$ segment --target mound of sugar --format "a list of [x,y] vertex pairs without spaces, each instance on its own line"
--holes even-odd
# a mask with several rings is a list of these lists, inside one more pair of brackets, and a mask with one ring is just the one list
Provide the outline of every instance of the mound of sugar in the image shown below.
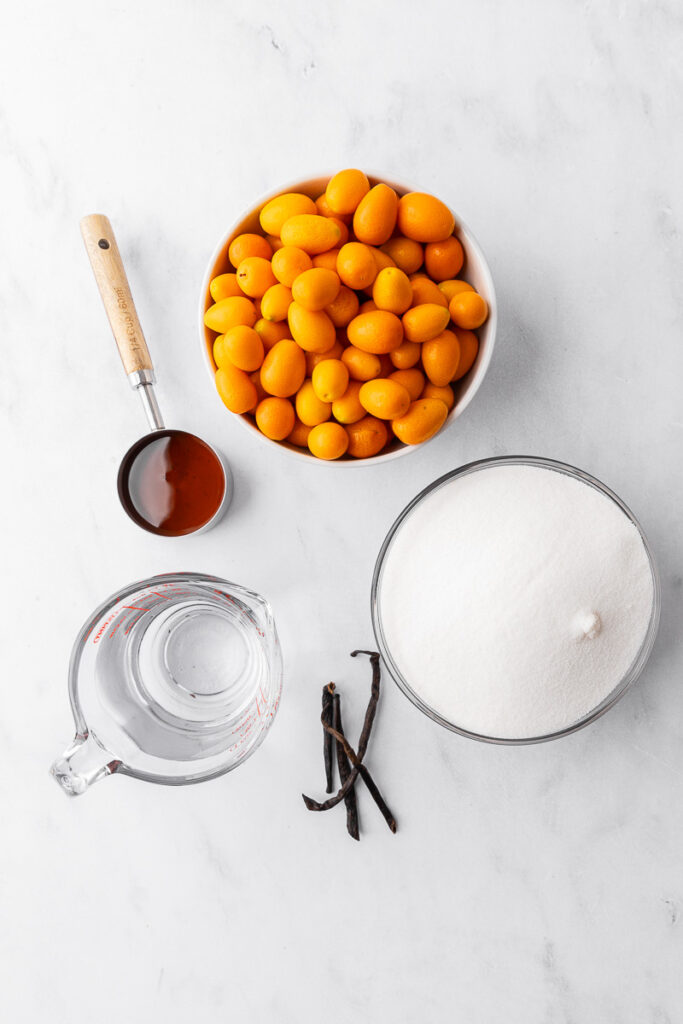
[[610,498],[593,487],[563,473],[535,466],[505,465],[486,468],[449,481],[426,497],[402,523],[387,552],[379,592],[379,612],[388,650],[407,684],[426,704],[448,721],[468,731],[497,738],[530,738],[561,730],[584,718],[612,692],[637,656],[652,615],[654,588],[649,558],[637,528]]

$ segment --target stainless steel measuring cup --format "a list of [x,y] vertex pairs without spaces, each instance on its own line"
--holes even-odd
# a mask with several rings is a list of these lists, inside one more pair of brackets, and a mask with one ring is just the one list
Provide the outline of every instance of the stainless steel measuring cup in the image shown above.
[[216,524],[225,511],[232,497],[232,478],[228,465],[217,450],[194,434],[165,428],[154,389],[155,376],[151,358],[138,317],[111,223],[105,215],[93,214],[81,219],[81,232],[101,296],[129,382],[141,398],[151,432],[131,446],[121,462],[118,477],[118,493],[125,511],[136,524],[153,533],[165,536],[180,536],[204,531]]

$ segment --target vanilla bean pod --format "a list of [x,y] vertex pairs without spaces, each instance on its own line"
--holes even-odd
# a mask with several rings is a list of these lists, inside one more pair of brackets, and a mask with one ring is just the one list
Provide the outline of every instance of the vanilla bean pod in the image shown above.
[[369,771],[362,762],[367,749],[379,701],[381,670],[379,653],[370,651],[356,650],[350,656],[355,657],[359,654],[365,654],[369,656],[373,672],[370,697],[367,707],[357,753],[353,750],[342,731],[329,724],[323,713],[321,719],[325,732],[330,734],[341,748],[344,754],[351,762],[353,767],[335,795],[320,803],[302,793],[305,806],[312,811],[325,811],[339,804],[352,791],[359,773],[363,779],[391,831],[396,832],[397,827],[394,817],[383,798]]
[[[344,798],[346,810],[347,830],[352,839],[360,840],[357,803],[355,788],[351,788]],[[350,776],[351,770],[347,756],[341,744],[335,742],[338,771],[341,785]],[[333,698],[332,724],[339,733],[344,736],[341,712],[340,693],[334,693]]]
[[[326,792],[330,793],[334,792],[333,764],[333,753],[334,739],[328,731],[324,729],[323,734],[324,749],[323,747],[325,773],[326,779]],[[322,716],[323,726],[326,722],[332,725],[333,705],[333,700],[335,684],[331,682],[324,687],[322,691]]]
[[303,800],[308,810],[315,811],[325,811],[331,809],[339,804],[353,787],[358,776],[358,771],[354,768],[347,779],[336,793],[325,801],[320,802],[313,799],[302,793]]
[[[319,811],[329,810],[344,800],[347,794],[354,785],[359,773],[358,768],[354,767],[349,776],[342,784],[336,794],[321,802],[315,800],[303,794],[301,795],[308,810]],[[379,686],[375,679],[375,667],[373,663],[373,682],[370,699],[367,708],[360,741],[363,745],[362,749],[364,754],[367,747],[375,716],[379,694]],[[361,652],[357,651],[352,653],[352,657],[359,653],[371,653],[371,657],[374,652]]]
[[358,754],[360,760],[364,759],[370,737],[379,701],[381,672],[379,652],[355,650],[350,655],[354,658],[361,653],[369,656],[373,673],[371,687],[371,693],[367,708],[364,722],[359,741]]
[[370,793],[378,807],[391,831],[395,833],[397,829],[397,825],[392,813],[383,798],[367,767],[362,763],[346,738],[334,728],[323,723],[323,725],[343,747],[345,753],[365,783]]

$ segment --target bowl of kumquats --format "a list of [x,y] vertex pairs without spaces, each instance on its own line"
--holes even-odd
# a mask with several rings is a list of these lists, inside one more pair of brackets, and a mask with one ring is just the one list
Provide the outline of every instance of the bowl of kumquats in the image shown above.
[[225,235],[212,258],[201,290],[200,337],[214,386],[225,408],[265,441],[307,460],[318,459],[341,465],[367,464],[405,454],[432,438],[467,407],[480,385],[491,359],[496,329],[496,302],[491,274],[479,245],[461,220],[438,198],[351,168],[332,175],[298,182],[263,199]]

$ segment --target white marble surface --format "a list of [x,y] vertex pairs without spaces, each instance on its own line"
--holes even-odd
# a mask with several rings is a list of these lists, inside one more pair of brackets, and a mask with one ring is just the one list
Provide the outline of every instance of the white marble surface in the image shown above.
[[[681,688],[682,479],[683,142],[683,20],[677,3],[369,3],[67,2],[26,2],[5,10],[0,38],[0,314],[3,342],[3,680],[0,878],[0,1016],[13,1024],[218,1021],[412,1024],[425,1021],[666,1024],[683,1018],[683,692]],[[519,749],[489,748],[448,735],[426,720],[387,681],[370,760],[401,822],[392,838],[362,792],[363,841],[346,838],[342,812],[316,817],[305,811],[299,793],[320,788],[320,739],[316,721],[321,684],[333,677],[352,698],[357,723],[368,679],[346,652],[372,642],[367,598],[374,557],[391,521],[417,490],[443,472],[473,458],[506,453],[544,454],[581,465],[617,490],[644,522],[663,570],[662,631],[646,674],[627,698],[595,726],[555,744]],[[500,333],[490,376],[463,418],[425,450],[378,468],[339,473],[332,467],[299,465],[247,437],[216,400],[199,352],[194,319],[199,283],[214,242],[250,199],[282,182],[343,165],[362,165],[416,183],[445,197],[475,230],[490,260],[500,298]],[[93,605],[130,579],[178,568],[215,572],[264,592],[275,607],[286,658],[286,687],[280,715],[264,748],[238,773],[202,786],[174,791],[116,777],[70,802],[47,775],[47,766],[72,735],[65,674],[72,638]],[[229,454],[238,490],[230,516],[208,535],[176,542],[148,537],[129,523],[114,498],[117,460],[145,425],[136,400],[126,386],[79,236],[78,218],[98,209],[113,219],[160,377],[159,397],[168,420],[204,435]]]

